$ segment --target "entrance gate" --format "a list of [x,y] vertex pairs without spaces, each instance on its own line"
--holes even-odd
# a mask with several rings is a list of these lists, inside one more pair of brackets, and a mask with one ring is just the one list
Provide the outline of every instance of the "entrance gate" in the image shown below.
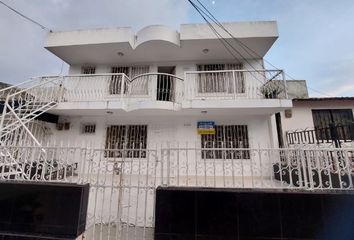
[[[204,149],[193,147],[170,146],[145,149],[93,149],[82,147],[38,147],[0,146],[0,180],[43,181],[70,183],[90,184],[90,190],[86,231],[83,238],[93,240],[144,240],[153,239],[155,219],[155,200],[157,187],[226,188],[232,189],[239,188],[296,189],[325,190],[352,190],[353,151],[349,149],[314,149],[310,150],[294,149],[208,149],[209,154],[203,154]],[[239,157],[246,151],[250,152],[245,159]],[[138,151],[142,154],[132,154],[132,151]],[[217,157],[211,158],[215,151]],[[225,156],[236,156],[231,158]]]

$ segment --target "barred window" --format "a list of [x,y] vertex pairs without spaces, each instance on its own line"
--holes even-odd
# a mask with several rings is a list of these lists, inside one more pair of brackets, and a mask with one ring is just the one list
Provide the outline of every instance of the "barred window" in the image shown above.
[[197,71],[222,71],[220,72],[200,73],[198,76],[198,93],[233,93],[235,88],[236,93],[245,93],[244,80],[244,76],[243,72],[222,72],[225,70],[243,70],[243,64],[209,64],[207,65],[197,65]]
[[107,128],[106,141],[105,150],[106,148],[105,155],[107,157],[115,157],[122,158],[120,157],[135,158],[146,158],[147,138],[147,125],[113,125],[108,127]]
[[92,66],[83,66],[81,69],[81,73],[84,74],[95,74],[96,70],[96,68]]
[[94,124],[88,124],[84,123],[83,125],[82,123],[81,129],[81,133],[84,134],[94,134],[96,130],[96,125]]
[[[202,148],[205,149],[209,148],[214,150],[202,150],[202,157],[206,159],[249,159],[250,155],[249,150],[237,150],[240,148],[249,148],[248,131],[247,125],[220,125],[215,127],[215,134],[201,135],[201,140]],[[216,150],[221,147],[224,150]],[[231,150],[225,150],[229,148]]]
[[[134,66],[132,67],[125,66],[121,67],[112,67],[112,71],[111,72],[116,74],[120,73],[124,74],[130,78],[134,78],[135,76],[149,72],[149,66]],[[109,91],[111,95],[119,94],[121,93],[122,83],[122,76],[120,75],[112,75],[109,87]],[[144,81],[144,86],[142,86],[146,91],[147,93],[147,81]],[[127,83],[126,85],[125,83],[124,90],[124,94],[127,93],[128,87]]]
[[[332,134],[336,133],[338,137],[338,140],[349,140],[354,139],[353,113],[352,109],[323,109],[319,110],[312,110],[313,119],[317,140],[332,140],[334,136]],[[331,130],[331,124],[335,124]]]

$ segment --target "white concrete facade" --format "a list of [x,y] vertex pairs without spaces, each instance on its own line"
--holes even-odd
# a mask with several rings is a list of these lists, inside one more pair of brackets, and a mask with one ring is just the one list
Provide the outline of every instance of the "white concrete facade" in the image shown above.
[[[168,62],[173,61],[214,60],[233,60],[233,58],[222,45],[209,27],[205,24],[185,24],[181,26],[179,33],[174,29],[159,25],[146,27],[136,33],[129,27],[105,29],[83,30],[67,32],[59,32],[49,33],[45,46],[50,51],[62,59],[70,65],[90,63],[103,64],[125,62],[136,63],[158,61]],[[277,23],[273,21],[263,22],[241,22],[225,23],[225,27],[240,41],[254,51],[257,55],[248,53],[240,46],[234,45],[245,58],[251,59],[264,56],[278,37]],[[203,54],[202,49],[209,49],[210,54]],[[117,56],[117,52],[124,52],[124,58]],[[225,33],[221,33],[223,37],[230,39],[231,37]]]
[[[267,73],[252,71],[264,69],[263,56],[267,53],[278,37],[277,23],[273,21],[263,22],[239,22],[225,23],[224,26],[245,46],[234,44],[245,58],[236,60],[224,48],[207,24],[182,24],[179,31],[160,25],[147,26],[136,33],[129,27],[120,28],[85,30],[49,33],[45,47],[70,65],[69,76],[79,76],[82,72],[82,67],[89,66],[95,68],[95,74],[104,76],[87,78],[82,77],[78,80],[73,79],[72,84],[69,88],[81,92],[89,93],[84,97],[79,96],[73,100],[67,99],[49,111],[72,124],[69,131],[57,131],[53,128],[53,134],[52,138],[58,141],[68,139],[75,142],[87,141],[94,142],[96,147],[104,148],[106,129],[108,125],[143,124],[148,124],[148,143],[171,142],[193,142],[200,146],[200,137],[197,133],[196,125],[198,121],[210,120],[219,125],[248,125],[250,147],[277,147],[275,129],[274,113],[292,107],[291,101],[287,99],[265,99],[258,90],[264,85],[263,79]],[[107,98],[105,94],[110,76],[106,77],[103,75],[111,73],[113,67],[132,67],[135,66],[148,66],[150,73],[158,73],[160,67],[173,67],[173,74],[183,80],[174,85],[175,91],[180,101],[170,102],[156,101],[155,96],[151,99],[137,98],[133,100],[123,100],[117,96]],[[193,93],[197,87],[193,82],[198,70],[197,65],[214,64],[236,64],[243,64],[246,94],[231,94],[216,98],[204,97],[195,97]],[[81,136],[80,131],[80,123],[91,122],[96,123],[96,131],[95,135]],[[156,86],[157,76],[148,83],[149,92],[154,93]],[[255,53],[247,53],[244,46],[251,48]],[[223,37],[230,40],[231,36],[223,32]],[[225,74],[221,77],[231,77],[225,73],[216,73],[211,74]],[[89,92],[94,91],[96,95]]]
[[[71,146],[81,146],[84,144],[100,149],[104,149],[105,145],[107,127],[113,125],[147,125],[147,145],[153,147],[157,144],[167,143],[174,144],[178,143],[182,146],[186,144],[200,148],[201,146],[201,138],[197,131],[197,122],[212,120],[218,125],[247,125],[250,148],[270,148],[275,147],[272,142],[272,130],[273,132],[271,117],[266,115],[240,116],[226,115],[197,115],[195,116],[181,116],[177,117],[173,116],[145,116],[135,117],[95,116],[66,117],[62,116],[60,120],[66,122],[70,122],[70,129],[57,131],[54,124],[49,124],[52,131],[49,141]],[[83,134],[81,131],[81,126],[88,123],[92,124],[96,124],[96,132],[93,134]]]

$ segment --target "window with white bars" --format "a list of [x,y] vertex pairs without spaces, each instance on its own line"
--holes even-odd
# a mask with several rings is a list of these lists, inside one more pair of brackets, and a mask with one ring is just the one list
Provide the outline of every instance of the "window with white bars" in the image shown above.
[[[129,77],[131,79],[141,74],[148,73],[149,71],[149,66],[135,66],[131,67],[125,66],[122,66],[118,67],[112,67],[111,72],[114,73],[122,73]],[[111,77],[111,79],[109,87],[109,91],[111,95],[119,94],[121,93],[122,83],[122,76],[120,75],[115,75]],[[127,93],[128,87],[127,83],[124,86],[124,94]],[[142,87],[143,88],[147,90],[147,81],[145,81]]]
[[96,124],[88,123],[83,123],[81,127],[81,133],[84,134],[94,134],[96,130]]
[[81,73],[84,74],[95,74],[96,70],[96,68],[92,66],[83,66],[81,69]]
[[[205,159],[249,159],[250,155],[249,150],[244,150],[245,148],[249,148],[248,131],[247,125],[215,125],[215,134],[201,135],[201,144],[203,149],[213,149],[211,150],[202,150],[202,157]],[[221,148],[224,150],[217,150]]]
[[107,127],[105,150],[106,148],[105,156],[108,157],[120,158],[124,157],[131,158],[146,158],[147,138],[147,125],[113,125]]
[[221,72],[199,73],[198,76],[198,93],[234,93],[232,92],[240,93],[245,93],[244,78],[244,73],[237,71],[231,72],[233,71],[225,72],[224,70],[243,70],[243,64],[208,64],[206,65],[197,65],[197,71],[219,71]]

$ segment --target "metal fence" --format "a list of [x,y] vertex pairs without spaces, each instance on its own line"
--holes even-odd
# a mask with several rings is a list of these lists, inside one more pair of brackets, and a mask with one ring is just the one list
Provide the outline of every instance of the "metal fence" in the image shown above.
[[[0,147],[0,179],[4,181],[13,180],[82,183],[90,183],[90,189],[87,224],[85,239],[128,239],[153,239],[155,204],[155,191],[158,186],[190,187],[207,188],[275,188],[319,190],[335,189],[340,190],[353,190],[353,165],[354,157],[352,149],[251,149],[217,148],[208,150],[222,152],[215,157],[206,159],[202,153],[204,148],[194,147],[186,145],[155,146],[144,149],[92,149],[84,147],[24,147],[4,146]],[[134,154],[113,154],[107,157],[106,151],[128,152],[135,151],[145,152],[135,159]],[[249,151],[249,158],[226,158],[232,150],[236,156],[239,152]]]
[[340,144],[345,143],[354,142],[354,123],[343,125],[335,125],[328,127],[324,128],[320,128],[300,130],[290,131],[286,132],[286,137],[288,145],[303,144],[332,144],[336,142]]

